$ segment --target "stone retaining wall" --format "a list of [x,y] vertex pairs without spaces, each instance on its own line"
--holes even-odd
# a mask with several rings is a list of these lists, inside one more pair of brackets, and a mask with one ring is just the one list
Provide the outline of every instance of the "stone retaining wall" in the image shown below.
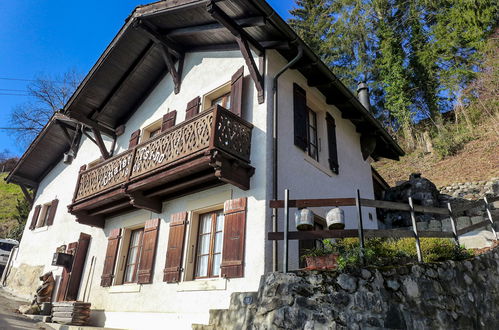
[[473,200],[483,198],[487,194],[499,195],[499,177],[494,177],[489,180],[485,181],[480,181],[459,183],[455,183],[449,186],[443,186],[438,188],[441,194],[449,195],[455,198],[463,198]]
[[[355,273],[319,272],[301,271],[287,274],[277,273],[270,273],[264,276],[258,294],[248,293],[250,305],[244,306],[240,304],[231,303],[231,309],[223,311],[212,311],[209,326],[194,325],[194,329],[403,329],[491,329],[499,327],[499,248],[469,260],[460,262],[448,261],[440,263],[409,265],[382,269],[360,269]],[[241,299],[235,299],[244,301],[244,294],[236,294]]]

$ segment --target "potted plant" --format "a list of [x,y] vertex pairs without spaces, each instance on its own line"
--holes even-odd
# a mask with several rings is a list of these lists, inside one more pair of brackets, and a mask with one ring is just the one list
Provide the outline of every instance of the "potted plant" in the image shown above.
[[304,255],[302,256],[306,261],[307,266],[306,269],[311,270],[334,270],[338,267],[338,263],[337,263],[339,255],[338,247],[334,243],[327,239],[323,239],[320,245],[314,248],[306,250]]

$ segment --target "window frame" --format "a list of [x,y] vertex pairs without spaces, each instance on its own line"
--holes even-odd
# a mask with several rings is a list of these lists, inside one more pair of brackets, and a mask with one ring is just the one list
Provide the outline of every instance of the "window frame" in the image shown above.
[[[126,256],[124,264],[123,276],[122,280],[122,284],[132,284],[138,282],[138,276],[137,276],[140,265],[140,261],[143,247],[144,227],[140,227],[142,228],[138,228],[130,230],[130,235],[129,240],[127,243],[126,252]],[[126,281],[127,271],[129,264],[129,260],[132,247],[132,242],[133,236],[135,232],[140,232],[137,246],[133,246],[133,248],[137,248],[136,255],[135,263],[133,265],[132,281]]]
[[36,222],[35,229],[37,228],[41,228],[47,226],[47,224],[51,208],[52,208],[52,202],[48,203],[42,204],[42,206]]
[[208,110],[214,105],[213,103],[214,101],[223,97],[225,98],[230,97],[228,105],[226,99],[221,106],[229,110],[230,106],[230,102],[232,101],[231,94],[231,81],[225,83],[211,91],[202,96],[202,111]]
[[[218,275],[214,275],[213,266],[214,256],[218,254],[220,255],[220,263],[222,260],[223,234],[223,225],[221,230],[217,231],[216,228],[219,214],[224,218],[224,213],[223,209],[217,209],[210,211],[198,214],[198,219],[196,237],[196,244],[194,248],[193,272],[192,277],[193,280],[203,279],[220,278],[220,271]],[[210,242],[208,254],[208,260],[206,276],[198,276],[198,267],[200,240],[201,236],[205,235],[210,234]],[[201,233],[202,218],[206,215],[211,215],[210,233]],[[220,252],[214,252],[215,246],[215,238],[217,233],[221,233],[221,242],[220,246],[221,248]]]
[[[147,141],[161,134],[162,123],[162,119],[159,119],[143,128],[141,131],[140,143],[142,143]],[[155,134],[151,136],[152,133],[157,133]]]
[[[317,162],[319,162],[319,156],[320,150],[319,145],[318,130],[317,113],[307,106],[307,154],[313,159]],[[312,133],[315,140],[315,145],[312,141]],[[313,123],[310,123],[311,115],[313,119]],[[312,149],[315,149],[315,157],[312,151]]]

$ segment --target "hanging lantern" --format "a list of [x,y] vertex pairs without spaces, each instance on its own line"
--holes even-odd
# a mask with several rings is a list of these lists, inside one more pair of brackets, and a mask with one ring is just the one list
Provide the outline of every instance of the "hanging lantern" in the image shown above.
[[329,229],[331,230],[344,229],[345,225],[344,215],[344,211],[341,209],[337,207],[335,207],[328,212],[326,216],[326,221]]
[[314,227],[314,213],[308,209],[307,208],[303,208],[296,211],[295,212],[295,219],[296,229],[300,231],[309,230],[313,229]]

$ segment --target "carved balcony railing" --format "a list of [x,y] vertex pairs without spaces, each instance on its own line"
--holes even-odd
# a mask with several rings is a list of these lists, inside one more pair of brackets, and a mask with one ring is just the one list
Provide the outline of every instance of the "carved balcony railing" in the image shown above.
[[[249,189],[249,178],[253,172],[253,168],[249,165],[250,161],[252,125],[241,118],[220,106],[215,106],[143,143],[116,156],[94,167],[80,173],[73,201],[69,208],[73,210],[84,211],[86,215],[94,207],[113,202],[113,210],[119,209],[120,203],[135,206],[134,202],[138,204],[137,200],[148,194],[150,190],[169,181],[168,172],[175,168],[176,178],[185,176],[187,181],[190,175],[196,175],[197,171],[206,177],[212,173],[213,178],[232,183],[244,189]],[[201,164],[196,169],[182,170],[194,160]],[[137,195],[136,191],[147,180],[147,187]],[[155,192],[154,198],[161,197],[161,193]],[[173,191],[169,185],[168,191]],[[186,185],[184,181],[182,188]]]

